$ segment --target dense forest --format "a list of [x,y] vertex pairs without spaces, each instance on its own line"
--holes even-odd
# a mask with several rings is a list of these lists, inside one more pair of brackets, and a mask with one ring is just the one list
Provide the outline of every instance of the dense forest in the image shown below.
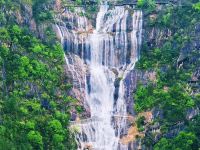
[[55,36],[47,28],[45,41],[38,38],[35,34],[30,32],[29,28],[25,25],[19,24],[16,20],[14,14],[21,11],[23,14],[22,10],[23,4],[31,5],[35,11],[39,11],[41,13],[36,13],[34,16],[39,23],[44,20],[47,21],[52,17],[50,11],[42,12],[40,6],[48,2],[49,1],[22,1],[0,0],[0,6],[1,10],[0,17],[0,68],[1,72],[0,85],[0,112],[1,116],[0,123],[0,150],[29,149],[75,149],[74,139],[68,128],[70,116],[69,112],[72,107],[75,107],[76,100],[68,95],[68,91],[71,86],[67,81],[67,76],[65,75],[63,67],[64,63],[64,52],[59,42],[56,42]]
[[[71,115],[71,111],[75,110],[80,114],[82,110],[77,99],[69,94],[72,87],[71,83],[65,70],[64,50],[53,29],[56,15],[59,11],[54,0],[0,0],[0,150],[62,150],[77,150],[77,145],[74,134],[69,130]],[[184,1],[180,4],[167,5],[157,10],[156,3],[154,0],[138,0],[136,8],[143,11],[144,23],[143,28],[148,36],[148,31],[153,29],[166,35],[159,40],[154,39],[149,41],[143,38],[140,53],[140,58],[136,64],[135,69],[142,72],[154,71],[156,74],[156,80],[146,82],[138,81],[136,90],[131,92],[134,102],[133,109],[136,115],[136,125],[139,131],[145,135],[144,137],[137,136],[136,139],[140,139],[144,149],[167,150],[198,150],[200,147],[200,117],[198,112],[188,117],[194,110],[199,110],[200,100],[200,78],[199,74],[200,60],[200,47],[199,43],[200,33],[200,0],[192,0]],[[87,5],[85,17],[93,19],[92,13],[97,13],[99,1],[87,1],[78,0],[74,1],[69,1],[81,5]],[[159,113],[151,123],[147,123],[144,116],[140,115],[143,112],[156,110]],[[155,126],[159,126],[160,130],[159,133],[148,130]],[[64,6],[68,5],[68,1],[63,0],[60,5]],[[182,128],[177,132],[172,132],[177,128]],[[69,7],[73,12],[74,7]]]

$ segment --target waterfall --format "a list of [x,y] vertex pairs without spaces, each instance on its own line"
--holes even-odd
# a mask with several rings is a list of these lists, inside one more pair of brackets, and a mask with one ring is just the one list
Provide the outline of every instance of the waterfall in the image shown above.
[[[64,21],[60,24],[56,26],[57,32],[61,38],[62,45],[67,52],[65,56],[68,69],[71,72],[73,80],[77,80],[79,83],[79,90],[84,93],[84,103],[89,105],[91,118],[84,121],[75,123],[73,125],[79,128],[78,132],[76,135],[77,141],[79,144],[79,149],[82,150],[86,148],[97,150],[125,150],[129,147],[120,143],[120,136],[126,133],[127,127],[126,119],[127,113],[127,108],[126,99],[124,98],[125,90],[124,80],[129,72],[133,69],[135,64],[139,57],[139,49],[141,44],[142,26],[142,12],[133,10],[130,6],[116,6],[113,8],[109,8],[108,4],[102,4],[96,18],[96,28],[91,30],[91,26],[92,26],[84,15],[77,15],[85,10],[79,8],[73,13],[67,10],[65,11],[65,15],[67,22]],[[82,62],[87,66],[88,73],[85,76],[84,84],[80,80],[80,74],[73,65],[75,65],[74,59],[75,55],[81,58]],[[114,83],[119,79],[119,86],[117,91]],[[116,99],[114,96],[116,91],[118,93]],[[68,22],[73,23],[70,25],[66,23]],[[114,116],[120,116],[117,118]]]

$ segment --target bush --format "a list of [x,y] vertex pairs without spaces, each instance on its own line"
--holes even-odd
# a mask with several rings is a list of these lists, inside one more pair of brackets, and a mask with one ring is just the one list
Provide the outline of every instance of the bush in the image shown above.
[[199,2],[195,4],[193,4],[193,8],[198,11],[200,12],[200,2]]
[[156,4],[154,0],[138,0],[137,5],[138,8],[142,8],[143,9],[147,12],[149,13],[150,12],[154,11],[156,7]]
[[34,146],[36,148],[42,149],[43,142],[42,141],[42,137],[38,131],[30,131],[27,136],[28,139]]
[[137,128],[142,128],[145,124],[145,117],[144,116],[140,116],[136,121]]

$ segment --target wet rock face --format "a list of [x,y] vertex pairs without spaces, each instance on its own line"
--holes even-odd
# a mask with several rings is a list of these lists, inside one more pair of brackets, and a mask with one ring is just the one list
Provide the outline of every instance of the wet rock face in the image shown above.
[[66,73],[69,78],[69,81],[73,86],[72,90],[70,91],[70,95],[73,97],[77,98],[79,101],[79,105],[83,107],[84,109],[83,113],[81,115],[82,118],[86,118],[90,117],[90,111],[88,106],[85,102],[85,97],[86,97],[85,93],[86,81],[85,77],[87,76],[88,72],[87,73],[88,68],[87,67],[84,63],[82,59],[76,55],[72,54],[68,54],[70,55],[66,55],[65,57],[67,64],[65,67]]
[[[78,100],[78,105],[83,107],[84,109],[83,113],[78,117],[83,118],[89,118],[90,116],[90,110],[85,100],[86,96],[85,94],[86,88],[87,80],[86,80],[89,75],[88,71],[88,67],[86,64],[85,60],[90,59],[89,57],[89,53],[86,38],[87,40],[88,34],[92,28],[92,26],[90,22],[85,16],[81,16],[82,8],[78,8],[75,12],[72,12],[66,9],[63,12],[63,13],[56,17],[57,19],[58,24],[54,26],[54,30],[56,33],[56,35],[63,45],[63,47],[66,53],[65,57],[66,63],[65,70],[70,82],[73,86],[72,90],[70,91],[70,95]],[[78,116],[75,110],[72,114],[72,120],[76,120]]]
[[133,91],[137,90],[136,89],[137,81],[137,74],[136,70],[132,70],[126,77],[124,81],[125,89],[125,98],[127,102],[127,112],[130,114],[134,115],[134,111],[133,106],[134,105],[133,98]]

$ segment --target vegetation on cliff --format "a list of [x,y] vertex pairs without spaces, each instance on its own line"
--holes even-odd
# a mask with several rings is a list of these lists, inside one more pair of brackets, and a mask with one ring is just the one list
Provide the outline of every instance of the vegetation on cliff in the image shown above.
[[30,7],[34,7],[33,12],[37,11],[34,17],[40,21],[50,18],[47,11],[40,10],[40,5],[46,5],[46,1],[28,0],[20,1],[0,0],[0,7],[2,11],[0,13],[0,149],[4,150],[17,149],[23,150],[32,149],[76,149],[76,145],[73,134],[71,134],[69,130],[70,110],[76,107],[77,100],[69,96],[69,90],[71,86],[67,81],[67,76],[64,71],[64,52],[60,44],[56,42],[55,35],[51,34],[46,35],[47,39],[43,41],[31,33],[28,24],[20,24],[17,19],[21,16],[25,18],[24,14],[20,14],[27,5]]
[[[160,113],[153,121],[151,125],[146,125],[146,135],[142,142],[148,147],[154,147],[154,149],[168,150],[169,149],[185,149],[183,150],[197,149],[200,145],[200,138],[198,130],[194,130],[200,122],[198,114],[189,114],[190,110],[194,110],[199,107],[199,101],[200,99],[198,91],[199,80],[194,74],[198,69],[200,61],[199,56],[199,47],[194,45],[198,42],[200,13],[199,12],[199,1],[188,1],[188,4],[181,4],[184,6],[171,6],[169,5],[164,7],[159,11],[155,9],[150,11],[144,10],[146,16],[147,22],[145,22],[145,28],[146,32],[153,30],[157,31],[157,37],[156,37],[150,41],[143,42],[140,59],[136,65],[137,69],[142,70],[153,70],[157,73],[155,82],[151,81],[146,85],[140,83],[134,95],[135,104],[134,109],[137,113],[156,109]],[[161,131],[153,133],[147,129],[156,126],[154,125],[159,124]],[[148,5],[138,5],[143,9],[148,9]],[[183,129],[177,129],[180,123],[184,124]],[[140,124],[140,128],[144,128],[145,124]],[[191,115],[193,119],[187,117]]]

